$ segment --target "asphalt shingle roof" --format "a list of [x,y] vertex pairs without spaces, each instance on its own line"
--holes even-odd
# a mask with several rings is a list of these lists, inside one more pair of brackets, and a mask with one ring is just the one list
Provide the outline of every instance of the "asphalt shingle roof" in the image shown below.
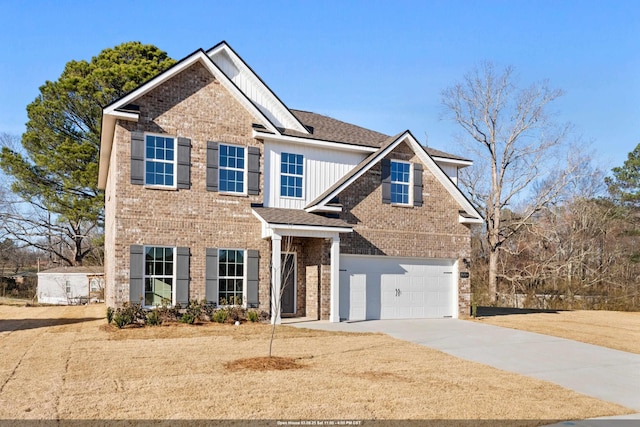
[[[284,135],[337,142],[374,148],[380,148],[391,137],[388,135],[345,122],[326,116],[311,112],[298,110],[290,110],[296,117],[301,122],[306,126],[313,128],[312,134],[306,134],[296,131],[288,129],[281,130]],[[432,156],[460,160],[467,160],[459,156],[450,154],[443,151],[425,147],[426,152]]]
[[328,227],[353,228],[341,219],[333,218],[329,218],[319,215],[307,212],[303,210],[278,208],[253,207],[253,209],[265,222],[272,224],[294,225]]

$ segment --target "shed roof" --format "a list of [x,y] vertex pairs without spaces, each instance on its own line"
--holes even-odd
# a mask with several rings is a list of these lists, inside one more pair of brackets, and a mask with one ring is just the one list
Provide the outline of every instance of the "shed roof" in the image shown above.
[[71,274],[104,274],[104,266],[77,266],[73,267],[69,266],[65,266],[63,267],[57,267],[39,272],[39,274],[58,274],[62,273]]
[[291,225],[295,225],[323,227],[352,228],[349,224],[338,218],[330,218],[320,215],[307,212],[303,210],[278,208],[253,207],[254,212],[266,222],[272,224]]

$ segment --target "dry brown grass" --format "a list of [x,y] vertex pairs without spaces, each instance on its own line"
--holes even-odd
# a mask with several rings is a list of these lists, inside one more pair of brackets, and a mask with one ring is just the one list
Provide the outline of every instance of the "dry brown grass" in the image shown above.
[[479,322],[560,337],[619,350],[640,354],[640,312],[589,311],[581,310],[579,311],[562,311],[546,313],[515,314],[477,318]]
[[278,327],[274,344],[274,355],[296,362],[300,369],[252,369],[235,365],[255,362],[267,355],[269,326],[245,324],[240,326],[214,324],[194,327],[179,325],[120,330],[105,326],[103,305],[84,307],[0,307],[0,410],[0,419],[238,419],[518,419],[517,425],[539,425],[541,420],[562,420],[632,413],[626,408],[581,395],[552,384],[455,358],[440,352],[378,334],[351,334]]

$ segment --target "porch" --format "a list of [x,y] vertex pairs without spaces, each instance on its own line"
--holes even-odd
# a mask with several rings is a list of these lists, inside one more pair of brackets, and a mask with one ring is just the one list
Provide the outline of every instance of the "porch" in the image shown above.
[[262,237],[271,240],[271,254],[270,258],[271,274],[270,290],[272,322],[281,323],[283,318],[303,317],[315,320],[328,320],[332,322],[339,322],[339,285],[340,233],[352,232],[352,227],[339,219],[326,217],[301,210],[254,207],[253,214],[262,222]]

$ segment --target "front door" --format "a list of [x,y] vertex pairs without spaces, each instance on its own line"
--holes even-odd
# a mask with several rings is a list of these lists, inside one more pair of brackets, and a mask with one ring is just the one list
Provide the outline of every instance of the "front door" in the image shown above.
[[287,252],[282,254],[281,263],[282,275],[281,290],[282,294],[281,299],[281,314],[295,314],[296,312],[296,264],[296,254]]

